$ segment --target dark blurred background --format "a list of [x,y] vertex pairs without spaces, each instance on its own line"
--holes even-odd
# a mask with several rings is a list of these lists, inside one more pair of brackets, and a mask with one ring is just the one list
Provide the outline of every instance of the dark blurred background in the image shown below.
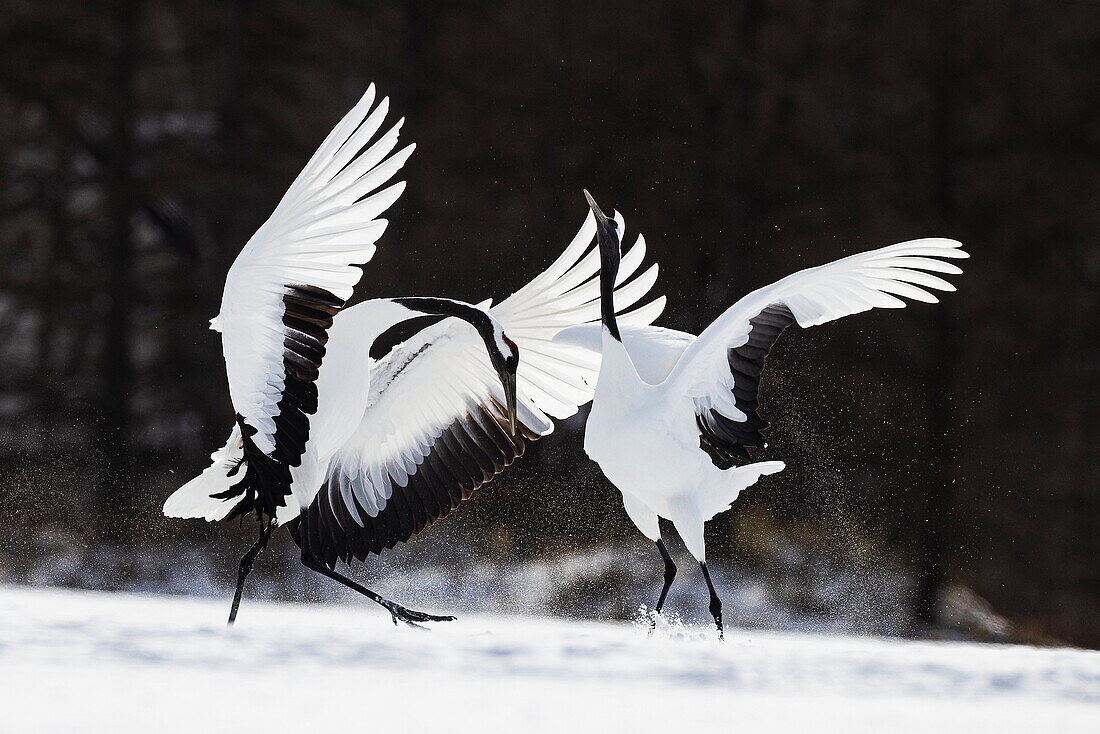
[[[264,2],[1,0],[0,18],[0,398],[0,579],[11,582],[226,595],[253,528],[164,519],[159,506],[225,440],[231,417],[218,336],[206,326],[217,310],[226,268],[330,128],[373,80],[408,120],[402,138],[420,146],[402,175],[410,184],[359,288],[360,295],[506,296],[556,257],[585,215],[582,186],[625,214],[629,231],[645,233],[670,301],[662,325],[699,330],[744,292],[803,267],[918,236],[960,238],[973,256],[941,305],[865,314],[810,331],[789,331],[773,353],[765,386],[772,445],[763,455],[788,461],[788,469],[751,489],[707,530],[736,623],[755,626],[1100,645],[1100,361],[1098,357],[1100,261],[1100,12],[1092,2],[1018,1],[737,0],[729,2]],[[437,528],[357,572],[401,599],[429,606],[626,618],[657,594],[662,567],[650,544],[630,526],[617,495],[582,455],[577,417]],[[303,575],[285,538],[263,561],[249,595],[322,600],[335,592]],[[705,619],[705,593],[686,563],[673,601],[685,616]]]

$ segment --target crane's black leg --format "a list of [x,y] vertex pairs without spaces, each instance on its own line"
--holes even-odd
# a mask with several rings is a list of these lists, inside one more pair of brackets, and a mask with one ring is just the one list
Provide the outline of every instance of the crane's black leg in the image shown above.
[[677,568],[666,548],[662,539],[657,539],[656,545],[662,556],[665,565],[664,580],[664,584],[655,608],[655,611],[660,614],[664,605],[670,587],[673,582],[677,572]]
[[309,551],[308,546],[302,548],[302,561],[307,567],[340,583],[358,592],[390,611],[395,626],[399,620],[413,627],[419,627],[418,622],[431,622],[454,621],[455,616],[439,616],[408,609],[397,603],[389,600],[331,569]]
[[710,593],[710,602],[709,609],[715,621],[717,627],[720,640],[724,638],[724,631],[722,619],[722,603],[716,592],[715,588],[713,584],[705,560],[700,565]]
[[[661,554],[664,561],[665,568],[664,577],[664,584],[655,608],[655,614],[661,614],[668,592],[677,572],[677,568],[666,548],[662,539],[657,539],[656,545]],[[656,619],[650,618],[650,628],[652,632],[656,627]]]
[[272,520],[265,524],[261,522],[258,542],[242,557],[240,564],[237,584],[228,620],[228,626],[232,626],[236,618],[243,593],[245,581],[251,570],[256,557],[265,547],[278,524]]

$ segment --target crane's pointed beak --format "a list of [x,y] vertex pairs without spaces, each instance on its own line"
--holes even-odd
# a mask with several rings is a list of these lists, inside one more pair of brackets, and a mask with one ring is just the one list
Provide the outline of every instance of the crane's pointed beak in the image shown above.
[[516,435],[517,421],[517,377],[515,373],[506,375],[502,378],[504,390],[506,398],[509,423],[509,429],[510,435],[514,437]]
[[586,198],[587,202],[594,214],[598,222],[605,223],[609,220],[599,207],[590,193],[586,188],[583,192]]
[[[584,194],[596,220],[597,241],[601,252],[601,268],[609,272],[618,266],[618,259],[621,255],[620,250],[621,245],[617,222],[608,218],[598,206],[589,191],[585,189]],[[611,261],[615,261],[613,267]]]

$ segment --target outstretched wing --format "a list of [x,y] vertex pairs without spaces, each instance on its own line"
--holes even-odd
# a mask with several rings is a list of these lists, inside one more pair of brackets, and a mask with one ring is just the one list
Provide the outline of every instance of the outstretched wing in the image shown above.
[[829,264],[800,271],[747,295],[727,310],[686,349],[664,384],[668,393],[686,395],[693,401],[702,445],[717,466],[727,468],[748,455],[744,447],[765,445],[760,431],[767,426],[757,413],[757,388],[766,357],[782,330],[793,322],[805,328],[875,308],[901,308],[907,304],[899,296],[933,304],[938,300],[929,290],[954,291],[954,285],[931,273],[958,274],[962,270],[944,259],[969,257],[957,241],[942,239],[918,239],[847,257]]
[[[392,350],[372,368],[369,406],[356,432],[329,462],[327,481],[292,531],[298,541],[331,565],[338,559],[362,558],[406,540],[446,514],[525,452],[526,444],[553,432],[553,418],[567,418],[591,398],[600,356],[574,345],[553,343],[553,335],[562,328],[599,319],[598,255],[586,254],[592,244],[596,227],[590,215],[574,240],[554,264],[513,295],[489,310],[519,347],[517,436],[508,433],[503,390],[478,334],[467,323],[450,319],[427,329]],[[644,298],[656,280],[656,264],[626,283],[645,258],[644,242],[641,237],[624,259],[617,303],[624,309]],[[626,323],[650,323],[665,305],[663,296],[622,317]]]
[[399,170],[413,150],[411,145],[390,156],[397,142],[401,121],[371,143],[388,110],[387,98],[375,106],[375,88],[372,84],[362,99],[331,132],[285,194],[271,216],[250,239],[228,272],[219,315],[210,323],[221,332],[230,392],[245,446],[241,480],[217,497],[224,500],[241,499],[228,517],[256,509],[273,516],[290,491],[290,468],[299,466],[309,435],[309,418],[317,409],[316,383],[333,317],[344,305],[363,272],[356,266],[370,261],[387,221],[378,217],[398,198],[405,185],[399,182],[377,191]]

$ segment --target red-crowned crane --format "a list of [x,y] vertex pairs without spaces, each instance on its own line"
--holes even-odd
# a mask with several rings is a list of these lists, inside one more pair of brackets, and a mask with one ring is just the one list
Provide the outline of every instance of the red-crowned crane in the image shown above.
[[626,511],[639,530],[656,544],[665,564],[664,584],[654,611],[659,615],[677,569],[661,538],[658,517],[670,519],[700,566],[710,593],[710,611],[722,637],[721,603],[706,565],[704,524],[714,516],[728,509],[741,492],[763,476],[783,470],[782,461],[753,462],[745,447],[765,447],[761,432],[767,426],[758,414],[757,386],[770,349],[787,325],[809,327],[875,308],[900,308],[906,304],[898,296],[931,303],[938,301],[929,290],[954,291],[954,286],[932,273],[959,274],[961,269],[943,259],[968,258],[957,241],[942,239],[914,240],[855,255],[821,266],[800,271],[747,295],[724,312],[698,336],[648,325],[622,324],[616,316],[613,287],[620,264],[620,237],[618,221],[605,217],[588,192],[584,192],[596,217],[601,264],[602,323],[567,328],[554,341],[601,351],[602,362],[584,438],[584,449],[621,493]]

